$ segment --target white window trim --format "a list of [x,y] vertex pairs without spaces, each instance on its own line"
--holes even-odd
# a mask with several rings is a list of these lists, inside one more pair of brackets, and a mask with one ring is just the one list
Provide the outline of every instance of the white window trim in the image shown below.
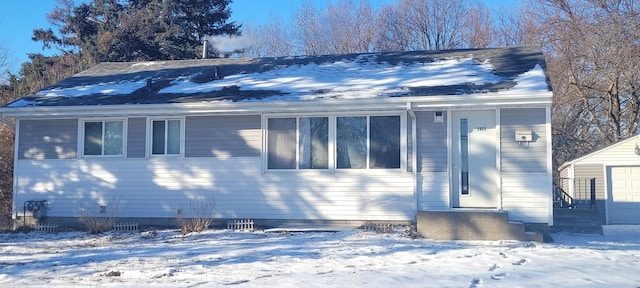
[[[176,116],[174,117],[148,117],[146,124],[146,158],[165,157],[184,157],[185,149],[185,116]],[[153,146],[153,121],[168,121],[170,120],[180,120],[180,141],[179,139],[180,146],[180,150],[179,154],[166,154],[167,148],[165,144],[165,154],[153,154],[152,150]]]
[[[327,171],[333,173],[340,170],[340,173],[347,173],[355,171],[407,171],[407,122],[407,112],[403,110],[398,111],[370,112],[336,113],[315,113],[301,114],[297,113],[293,114],[281,113],[262,114],[262,120],[263,142],[262,160],[263,172],[276,173],[291,172],[295,171],[300,173],[310,171],[318,172]],[[288,169],[272,169],[268,168],[268,119],[273,118],[310,118],[313,117],[328,117],[328,143],[328,169],[299,169],[299,143],[296,144],[296,168]],[[370,116],[400,116],[400,168],[369,168],[370,154]],[[361,117],[363,116],[367,117],[367,151],[366,164],[365,168],[360,169],[346,168],[337,168],[337,150],[337,141],[336,137],[337,129],[337,117]],[[296,142],[299,142],[299,132],[296,130]],[[296,120],[296,128],[300,123]]]
[[[127,141],[128,127],[128,122],[126,118],[106,117],[108,118],[83,118],[79,119],[78,124],[78,141],[77,154],[79,159],[88,158],[126,158]],[[123,121],[123,133],[122,137],[123,141],[122,146],[122,153],[119,155],[85,155],[84,152],[85,127],[85,123],[90,122],[103,122],[103,142],[104,140],[105,127],[104,122],[112,122],[114,121]],[[103,151],[104,149],[104,142],[103,144]],[[104,153],[104,151],[101,152]]]

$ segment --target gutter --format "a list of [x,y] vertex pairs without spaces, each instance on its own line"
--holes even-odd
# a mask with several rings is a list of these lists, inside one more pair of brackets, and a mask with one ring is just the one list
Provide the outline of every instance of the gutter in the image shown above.
[[4,124],[10,128],[14,131],[16,130],[16,125],[8,120],[5,115],[0,114],[0,122]]
[[413,185],[413,191],[415,195],[416,203],[416,217],[415,221],[417,221],[417,214],[420,209],[421,204],[418,186],[417,161],[417,122],[415,113],[412,106],[413,106],[411,102],[407,102],[406,105],[408,114],[411,118],[411,125],[412,157],[411,161],[412,165]]

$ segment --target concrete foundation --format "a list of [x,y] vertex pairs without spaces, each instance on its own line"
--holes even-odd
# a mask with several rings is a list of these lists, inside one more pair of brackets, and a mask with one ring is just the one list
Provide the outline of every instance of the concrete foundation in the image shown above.
[[509,240],[532,241],[543,242],[544,226],[548,232],[548,225],[531,225],[536,228],[531,231],[527,231],[525,223],[508,221],[508,213],[503,211],[480,211],[458,210],[452,210],[450,211],[419,211],[417,217],[417,230],[423,237],[438,240]]

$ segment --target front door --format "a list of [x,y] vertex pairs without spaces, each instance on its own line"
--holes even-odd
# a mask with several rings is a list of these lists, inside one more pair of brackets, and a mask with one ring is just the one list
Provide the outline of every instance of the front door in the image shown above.
[[495,111],[461,111],[452,113],[452,174],[452,204],[454,208],[496,208],[498,196],[497,178],[497,140],[495,116]]

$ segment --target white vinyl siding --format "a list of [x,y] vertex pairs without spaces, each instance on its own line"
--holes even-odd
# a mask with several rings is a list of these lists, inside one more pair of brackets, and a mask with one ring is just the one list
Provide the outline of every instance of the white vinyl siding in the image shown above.
[[215,199],[215,218],[287,219],[345,220],[359,220],[363,221],[384,220],[409,221],[413,219],[415,208],[411,173],[394,170],[354,170],[343,173],[331,173],[321,170],[285,171],[281,173],[261,173],[260,157],[206,158],[177,158],[155,157],[147,159],[95,158],[72,160],[19,161],[15,202],[19,206],[28,200],[40,199],[48,201],[48,217],[78,217],[82,207],[94,208],[118,197],[122,208],[119,217],[175,217],[177,210],[186,208],[191,199]]
[[447,163],[448,152],[447,151],[447,121],[446,112],[442,112],[442,123],[437,123],[434,121],[436,112],[430,112],[422,111],[416,112],[417,132],[417,137],[418,187],[418,199],[419,203],[418,207],[422,210],[446,210],[450,209],[450,192],[449,177]]
[[[550,216],[552,187],[548,187],[551,175],[547,171],[547,148],[547,142],[546,119],[546,108],[502,108],[500,112],[500,153],[501,175],[502,209],[509,212],[509,220],[536,223],[551,223]],[[532,131],[533,138],[531,142],[515,142],[515,131]]]
[[632,137],[588,155],[570,162],[576,165],[588,164],[592,164],[630,166],[634,166],[640,164],[640,155],[636,154],[636,148],[640,143],[640,134]]

